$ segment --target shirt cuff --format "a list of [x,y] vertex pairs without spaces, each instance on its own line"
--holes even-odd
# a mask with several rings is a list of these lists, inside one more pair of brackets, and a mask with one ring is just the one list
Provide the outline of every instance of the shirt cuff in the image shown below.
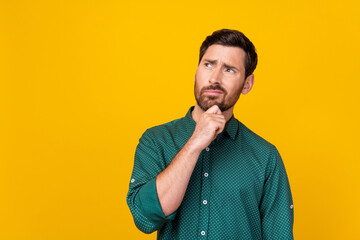
[[162,210],[159,199],[157,194],[156,183],[156,179],[154,178],[141,187],[136,197],[139,203],[142,212],[144,216],[156,225],[161,225],[167,221],[172,220],[174,219],[177,211],[166,217]]

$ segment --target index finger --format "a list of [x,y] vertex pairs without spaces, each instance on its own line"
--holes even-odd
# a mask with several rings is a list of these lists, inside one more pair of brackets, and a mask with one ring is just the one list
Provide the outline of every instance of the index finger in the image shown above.
[[222,114],[222,113],[218,106],[217,105],[213,105],[213,106],[209,108],[206,112],[209,113],[218,114]]

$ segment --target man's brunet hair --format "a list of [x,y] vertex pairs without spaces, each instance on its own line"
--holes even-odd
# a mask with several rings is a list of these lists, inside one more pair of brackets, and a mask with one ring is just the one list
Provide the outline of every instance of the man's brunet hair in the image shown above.
[[233,47],[238,47],[245,51],[246,55],[245,60],[245,79],[254,72],[257,65],[257,54],[255,48],[253,44],[243,33],[236,30],[225,29],[221,29],[212,33],[213,34],[207,37],[202,44],[200,48],[199,64],[207,49],[212,45],[216,44]]

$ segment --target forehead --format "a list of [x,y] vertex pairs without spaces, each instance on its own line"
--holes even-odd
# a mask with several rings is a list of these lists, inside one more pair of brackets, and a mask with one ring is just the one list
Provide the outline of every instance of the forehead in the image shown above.
[[202,61],[207,60],[216,60],[217,62],[232,65],[244,69],[245,58],[246,54],[244,50],[238,47],[226,46],[221,45],[217,44],[214,44],[209,47],[206,51],[202,59]]

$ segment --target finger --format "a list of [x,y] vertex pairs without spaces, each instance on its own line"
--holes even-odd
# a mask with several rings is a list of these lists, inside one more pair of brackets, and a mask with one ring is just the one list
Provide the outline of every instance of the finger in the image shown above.
[[211,124],[214,130],[216,135],[220,133],[224,130],[226,123],[226,121],[222,119],[213,119],[210,124]]
[[225,126],[224,125],[220,125],[217,129],[216,132],[216,136],[221,133],[224,129]]
[[206,118],[206,121],[212,121],[210,120],[220,121],[225,123],[226,122],[225,117],[221,114],[206,114],[204,117],[205,120]]
[[222,113],[218,106],[217,105],[213,105],[213,106],[209,108],[206,112],[209,113],[218,114],[222,114]]

